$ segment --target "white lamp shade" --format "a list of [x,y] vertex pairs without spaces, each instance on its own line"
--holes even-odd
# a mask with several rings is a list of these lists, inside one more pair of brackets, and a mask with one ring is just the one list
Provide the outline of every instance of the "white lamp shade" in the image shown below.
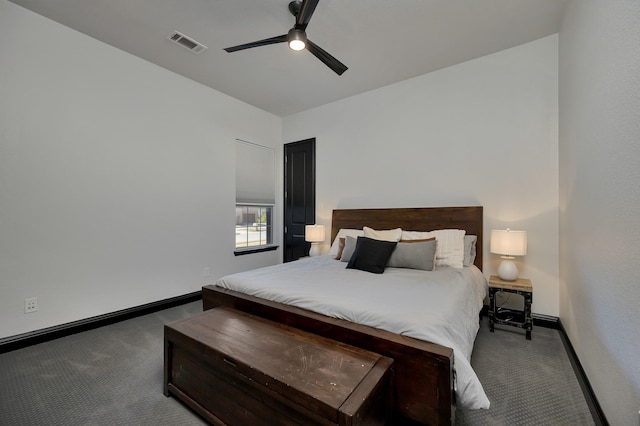
[[508,228],[505,230],[491,230],[490,248],[490,252],[496,254],[507,256],[523,256],[527,254],[527,231],[515,231]]
[[314,243],[323,242],[325,239],[325,225],[305,225],[305,241]]

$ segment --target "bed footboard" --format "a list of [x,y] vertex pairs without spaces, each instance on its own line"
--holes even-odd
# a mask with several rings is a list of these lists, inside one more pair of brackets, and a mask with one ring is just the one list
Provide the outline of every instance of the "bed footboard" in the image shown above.
[[395,414],[398,424],[405,420],[409,423],[416,423],[430,425],[454,425],[455,404],[453,382],[453,350],[443,346],[403,336],[382,330],[329,317],[309,311],[210,285],[203,287],[203,305],[204,311],[219,306],[230,307],[365,349],[393,358],[396,370],[395,387]]

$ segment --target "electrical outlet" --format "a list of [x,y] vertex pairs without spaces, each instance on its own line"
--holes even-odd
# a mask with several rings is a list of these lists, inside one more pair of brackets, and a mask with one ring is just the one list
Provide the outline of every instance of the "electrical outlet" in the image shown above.
[[203,267],[203,278],[207,278],[210,277],[210,269],[209,267],[205,267],[204,269]]
[[28,298],[24,300],[24,313],[30,313],[38,311],[37,298]]

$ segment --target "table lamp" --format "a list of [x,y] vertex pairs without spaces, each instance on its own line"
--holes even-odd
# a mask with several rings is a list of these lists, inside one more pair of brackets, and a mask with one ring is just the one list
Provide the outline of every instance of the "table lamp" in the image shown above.
[[325,236],[325,225],[315,225],[305,225],[305,241],[309,242],[311,243],[311,247],[309,252],[309,256],[316,256],[320,254],[320,243],[324,242]]
[[515,256],[523,256],[527,254],[527,231],[515,231],[508,228],[505,230],[491,230],[490,252],[501,255],[502,260],[498,269],[498,275],[502,280],[509,281],[515,281],[518,277],[519,272],[514,261]]

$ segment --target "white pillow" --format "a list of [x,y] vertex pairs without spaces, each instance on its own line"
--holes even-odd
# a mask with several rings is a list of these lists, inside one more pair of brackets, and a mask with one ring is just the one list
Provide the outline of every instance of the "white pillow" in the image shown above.
[[338,233],[331,246],[330,250],[328,254],[336,257],[339,251],[339,242],[340,238],[344,238],[347,236],[351,236],[355,238],[359,236],[364,236],[364,231],[359,229],[348,229],[344,228],[340,229]]
[[474,264],[477,250],[476,247],[477,239],[477,235],[464,235],[464,258],[463,262],[464,266],[469,266]]
[[364,236],[370,238],[378,240],[386,241],[397,242],[401,239],[402,233],[402,229],[398,228],[389,230],[375,230],[366,226],[363,228],[364,232]]
[[403,230],[401,236],[401,240],[422,240],[431,238],[435,237],[430,232],[422,231],[407,231]]
[[463,268],[464,254],[464,240],[466,230],[448,229],[436,230],[427,232],[413,231],[403,231],[401,240],[417,240],[426,239],[431,237],[435,237],[437,241],[436,254],[436,266],[449,266],[457,268]]

